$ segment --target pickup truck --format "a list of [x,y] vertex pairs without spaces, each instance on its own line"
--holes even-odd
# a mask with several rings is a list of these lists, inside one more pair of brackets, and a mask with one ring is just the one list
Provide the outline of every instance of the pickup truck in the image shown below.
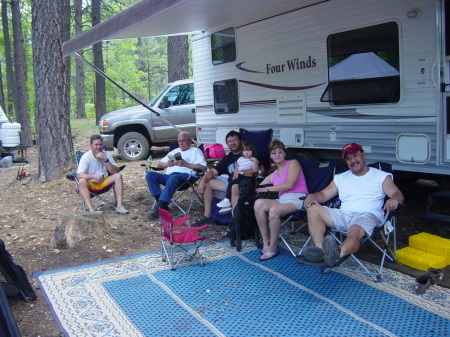
[[179,131],[174,128],[163,120],[162,118],[171,122],[183,131],[188,131],[195,139],[196,131],[194,89],[193,80],[181,80],[170,83],[148,103],[150,107],[160,114],[161,118],[141,105],[122,109],[111,112],[104,115],[99,122],[99,130],[103,140],[103,144],[108,151],[117,148],[123,159],[131,161],[136,161],[145,159],[148,155],[152,145],[163,145],[167,144],[171,141],[176,141]]

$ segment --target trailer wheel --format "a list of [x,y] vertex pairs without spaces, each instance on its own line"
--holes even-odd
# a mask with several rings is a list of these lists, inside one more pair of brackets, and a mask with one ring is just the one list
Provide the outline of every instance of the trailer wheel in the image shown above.
[[148,154],[150,147],[149,141],[141,134],[137,132],[127,132],[119,139],[117,148],[123,159],[130,161],[137,161],[145,159]]

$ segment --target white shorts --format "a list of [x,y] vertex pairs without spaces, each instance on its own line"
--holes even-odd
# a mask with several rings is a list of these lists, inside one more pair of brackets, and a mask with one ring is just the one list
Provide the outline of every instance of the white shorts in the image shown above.
[[374,228],[380,224],[381,220],[376,216],[372,213],[368,212],[348,212],[335,208],[326,208],[331,218],[333,223],[338,230],[344,233],[353,225],[357,225],[363,228],[366,233],[370,236],[372,233]]
[[296,209],[300,209],[303,207],[304,199],[298,199],[301,197],[306,197],[306,194],[302,193],[283,193],[279,199],[275,199],[281,204],[284,204],[291,203],[295,205]]
[[228,179],[229,179],[228,175],[218,175],[220,176],[215,176],[214,178],[223,182],[225,186],[225,190],[228,186]]

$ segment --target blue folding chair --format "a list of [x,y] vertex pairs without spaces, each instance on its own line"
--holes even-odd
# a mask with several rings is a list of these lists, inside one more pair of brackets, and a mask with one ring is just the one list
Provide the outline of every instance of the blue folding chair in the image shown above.
[[[335,160],[315,161],[294,156],[292,158],[298,160],[302,168],[305,178],[309,193],[315,193],[324,189],[331,181],[335,172],[336,164]],[[303,208],[284,217],[281,225],[281,229],[287,228],[289,223],[291,224],[290,234],[294,234],[300,231],[307,225],[306,220],[306,212]],[[294,257],[297,255],[284,237],[280,230],[280,238]],[[295,223],[302,220],[304,221],[302,225],[295,230]]]
[[[92,205],[96,211],[100,205],[105,204],[115,209],[117,207],[112,202],[108,200],[110,195],[114,190],[114,184],[107,186],[102,189],[96,190],[89,189]],[[76,171],[66,175],[67,179],[74,182],[76,192],[79,196],[79,184]],[[77,167],[80,160],[84,153],[85,152],[77,151],[75,155],[76,159]],[[80,195],[81,203],[81,207],[82,211],[87,211],[86,205],[84,201]],[[123,170],[126,165],[123,165],[118,168],[119,172]]]
[[273,130],[271,129],[255,131],[251,131],[246,129],[240,128],[239,132],[242,136],[243,140],[245,141],[249,140],[254,142],[258,153],[258,158],[264,166],[266,170],[270,167],[270,155],[268,147],[273,137]]

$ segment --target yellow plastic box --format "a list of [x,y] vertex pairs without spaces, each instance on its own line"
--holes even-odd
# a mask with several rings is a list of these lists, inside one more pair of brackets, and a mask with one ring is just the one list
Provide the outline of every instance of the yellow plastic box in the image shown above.
[[397,251],[397,262],[404,264],[423,271],[427,271],[430,267],[439,269],[443,268],[447,265],[446,258],[441,256],[428,253],[421,250],[418,250],[410,247],[406,247]]

